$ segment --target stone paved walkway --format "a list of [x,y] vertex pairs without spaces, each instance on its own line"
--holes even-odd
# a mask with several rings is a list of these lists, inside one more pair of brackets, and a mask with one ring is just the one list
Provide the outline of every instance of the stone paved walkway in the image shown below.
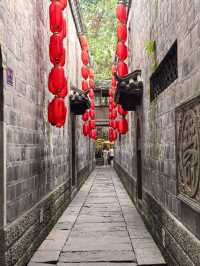
[[53,264],[59,266],[114,266],[121,265],[125,266],[148,265],[166,265],[160,253],[151,236],[145,227],[141,218],[122,185],[113,169],[108,167],[96,168],[62,216],[47,238],[36,252],[28,266],[45,266]]

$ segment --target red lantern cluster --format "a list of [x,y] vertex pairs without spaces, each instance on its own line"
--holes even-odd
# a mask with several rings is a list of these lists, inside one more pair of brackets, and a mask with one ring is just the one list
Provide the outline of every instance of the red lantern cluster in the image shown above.
[[109,90],[109,122],[108,137],[110,142],[112,142],[116,141],[118,135],[117,130],[117,114],[118,116],[117,109],[117,105],[114,100],[114,96],[117,84],[117,82],[114,76],[114,74],[116,71],[116,67],[114,64],[112,67],[112,74],[113,74],[111,82],[111,86]]
[[128,131],[128,122],[125,116],[129,113],[123,109],[122,106],[118,105],[114,102],[114,96],[117,84],[117,82],[115,79],[114,73],[116,73],[120,76],[124,76],[128,74],[128,67],[125,61],[128,56],[128,49],[126,45],[127,37],[127,24],[126,26],[127,18],[127,8],[125,2],[121,1],[117,6],[116,12],[116,16],[118,20],[117,31],[117,37],[118,41],[117,45],[116,50],[117,65],[112,65],[112,72],[113,76],[112,77],[111,86],[109,90],[109,127],[108,131],[109,141],[114,142],[117,138],[117,134],[126,134]]
[[117,6],[116,12],[116,16],[118,20],[117,32],[117,36],[118,42],[116,49],[116,55],[118,59],[117,70],[118,75],[120,76],[124,76],[128,74],[128,67],[126,63],[124,61],[127,59],[128,55],[128,49],[126,45],[127,37],[127,24],[126,26],[127,18],[127,7],[125,3],[126,2],[120,2]]
[[91,105],[90,109],[85,112],[82,116],[83,124],[83,135],[86,136],[90,137],[92,139],[96,140],[97,136],[96,128],[96,124],[95,120],[96,116],[95,112],[94,91],[95,86],[94,79],[94,73],[93,69],[88,67],[89,61],[89,49],[88,42],[86,36],[81,34],[80,36],[80,40],[82,51],[81,55],[82,63],[81,73],[83,78],[82,83],[82,90],[87,91],[89,90],[89,96],[91,101]]
[[67,78],[66,78],[64,69],[66,54],[63,42],[67,35],[66,21],[63,15],[63,11],[67,6],[67,0],[51,0],[51,3],[49,9],[50,24],[50,28],[52,35],[50,38],[49,50],[50,62],[54,65],[49,74],[48,83],[48,87],[50,92],[55,95],[53,99],[48,106],[48,121],[54,126],[60,127],[64,126],[66,119],[67,112],[67,108],[65,105],[64,98],[67,96],[68,90]]

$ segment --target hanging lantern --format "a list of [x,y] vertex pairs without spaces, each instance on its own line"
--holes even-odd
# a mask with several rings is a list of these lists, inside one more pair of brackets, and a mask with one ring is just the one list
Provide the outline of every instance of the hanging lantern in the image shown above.
[[62,6],[59,2],[55,1],[53,1],[50,6],[49,9],[50,25],[50,29],[52,33],[61,32],[63,28],[63,19],[62,10]]
[[110,113],[113,109],[112,104],[109,104],[109,111]]
[[118,42],[116,50],[116,55],[118,56],[119,60],[123,61],[127,58],[128,54],[128,49],[126,45],[122,42]]
[[63,41],[62,36],[59,34],[55,34],[57,35],[52,35],[50,39],[49,50],[50,55],[50,59],[53,64],[58,64],[61,60],[63,56],[64,52]]
[[111,119],[116,119],[117,115],[117,111],[115,110],[113,110],[111,114]]
[[60,4],[61,5],[63,10],[67,7],[67,0],[52,0],[52,2],[56,2]]
[[128,111],[125,111],[121,105],[118,105],[118,112],[119,114],[124,116],[128,114]]
[[110,87],[108,94],[111,98],[113,95],[112,87],[111,89]]
[[92,130],[91,138],[95,140],[97,139],[97,134],[96,130]]
[[112,120],[112,112],[109,112],[109,120]]
[[118,121],[118,130],[120,134],[126,134],[128,130],[128,123],[127,119],[124,119],[124,118]]
[[84,125],[83,123],[83,135],[86,136],[89,134],[90,130],[89,125],[85,123]]
[[113,109],[117,107],[117,104],[114,102],[111,104]]
[[127,19],[127,9],[125,4],[121,3],[119,4],[118,5],[116,11],[116,15],[119,21],[123,23],[126,23]]
[[118,41],[126,42],[127,38],[127,28],[126,24],[118,23],[117,29],[117,33]]
[[89,97],[92,99],[94,99],[94,92],[91,88],[89,92]]
[[115,87],[117,83],[115,77],[113,75],[112,80],[112,86]]
[[62,98],[65,98],[67,96],[68,92],[68,84],[66,79],[65,81],[65,85],[63,89],[58,93],[55,95]]
[[112,74],[116,73],[116,66],[114,64],[112,67]]
[[113,97],[109,97],[109,104],[112,104],[114,101]]
[[87,66],[83,65],[81,69],[82,76],[85,80],[86,78],[87,80],[89,73]]
[[92,109],[90,109],[89,114],[91,119],[94,120],[96,116],[95,115],[95,111]]
[[90,129],[95,129],[96,127],[96,125],[95,120],[89,120],[89,125]]
[[51,124],[58,127],[62,127],[64,125],[66,118],[67,110],[65,106],[65,104],[63,98],[60,98],[56,97],[49,103],[48,108],[48,119]]
[[111,122],[111,126],[114,130],[115,129],[117,128],[117,124],[116,120],[112,120]]
[[127,64],[121,61],[117,64],[117,71],[119,76],[122,77],[128,74],[128,68]]
[[89,86],[92,90],[93,88],[94,90],[95,84],[93,79],[89,79]]
[[87,80],[83,80],[82,83],[82,89],[83,91],[87,91],[89,87],[88,85],[88,81]]
[[94,79],[94,71],[91,67],[89,70],[89,77],[90,79]]
[[88,51],[83,50],[81,54],[82,61],[84,65],[87,65],[89,62],[89,58]]
[[118,136],[116,129],[113,133],[113,141],[116,141]]
[[91,109],[95,109],[95,103],[93,99],[91,102]]
[[82,120],[85,121],[87,121],[89,117],[89,112],[87,110],[82,116]]
[[80,41],[82,50],[88,50],[88,43],[87,39],[85,35],[81,35],[80,37]]
[[56,95],[58,93],[62,91],[65,86],[66,88],[66,80],[64,70],[62,67],[56,66],[57,67],[53,67],[49,75],[48,87],[50,92]]

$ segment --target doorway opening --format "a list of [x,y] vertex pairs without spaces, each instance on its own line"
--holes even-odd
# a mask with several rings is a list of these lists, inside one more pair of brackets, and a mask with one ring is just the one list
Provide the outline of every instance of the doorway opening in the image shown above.
[[71,122],[72,128],[71,126],[72,133],[71,131],[72,143],[71,141],[72,149],[72,153],[71,157],[72,163],[72,177],[71,175],[72,180],[71,183],[72,187],[72,191],[75,188],[76,184],[76,117],[75,115],[71,115]]
[[137,141],[136,145],[137,149],[137,198],[140,200],[142,200],[142,162],[141,145],[141,132],[140,121],[138,118],[137,123]]

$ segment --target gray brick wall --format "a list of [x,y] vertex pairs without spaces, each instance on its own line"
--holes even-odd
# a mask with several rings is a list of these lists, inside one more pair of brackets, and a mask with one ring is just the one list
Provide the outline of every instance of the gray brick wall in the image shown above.
[[[199,81],[200,77],[200,62],[199,58],[200,36],[199,32],[200,18],[200,5],[199,1],[169,0],[157,0],[153,1],[143,0],[139,1],[133,0],[128,22],[129,30],[129,72],[133,71],[138,68],[142,70],[142,75],[144,82],[144,89],[143,102],[136,112],[129,113],[129,122],[130,128],[129,133],[121,138],[121,145],[119,141],[115,145],[116,162],[134,181],[137,177],[136,164],[136,125],[137,117],[140,117],[142,129],[142,173],[144,194],[147,193],[168,213],[181,222],[187,232],[188,228],[192,234],[200,238],[198,230],[196,226],[200,220],[199,214],[179,200],[177,196],[177,186],[175,144],[175,108],[182,103],[199,95],[200,91]],[[158,65],[166,54],[169,49],[176,39],[178,43],[178,79],[173,83],[150,104],[150,77],[152,73],[151,63],[151,59],[145,51],[145,41],[152,40],[156,40]],[[144,197],[143,199],[141,211],[151,226],[151,219],[157,215],[152,208],[150,216],[147,209],[149,197]],[[155,222],[161,222],[159,216]],[[198,240],[195,244],[199,247]],[[177,259],[177,264],[181,262]]]

